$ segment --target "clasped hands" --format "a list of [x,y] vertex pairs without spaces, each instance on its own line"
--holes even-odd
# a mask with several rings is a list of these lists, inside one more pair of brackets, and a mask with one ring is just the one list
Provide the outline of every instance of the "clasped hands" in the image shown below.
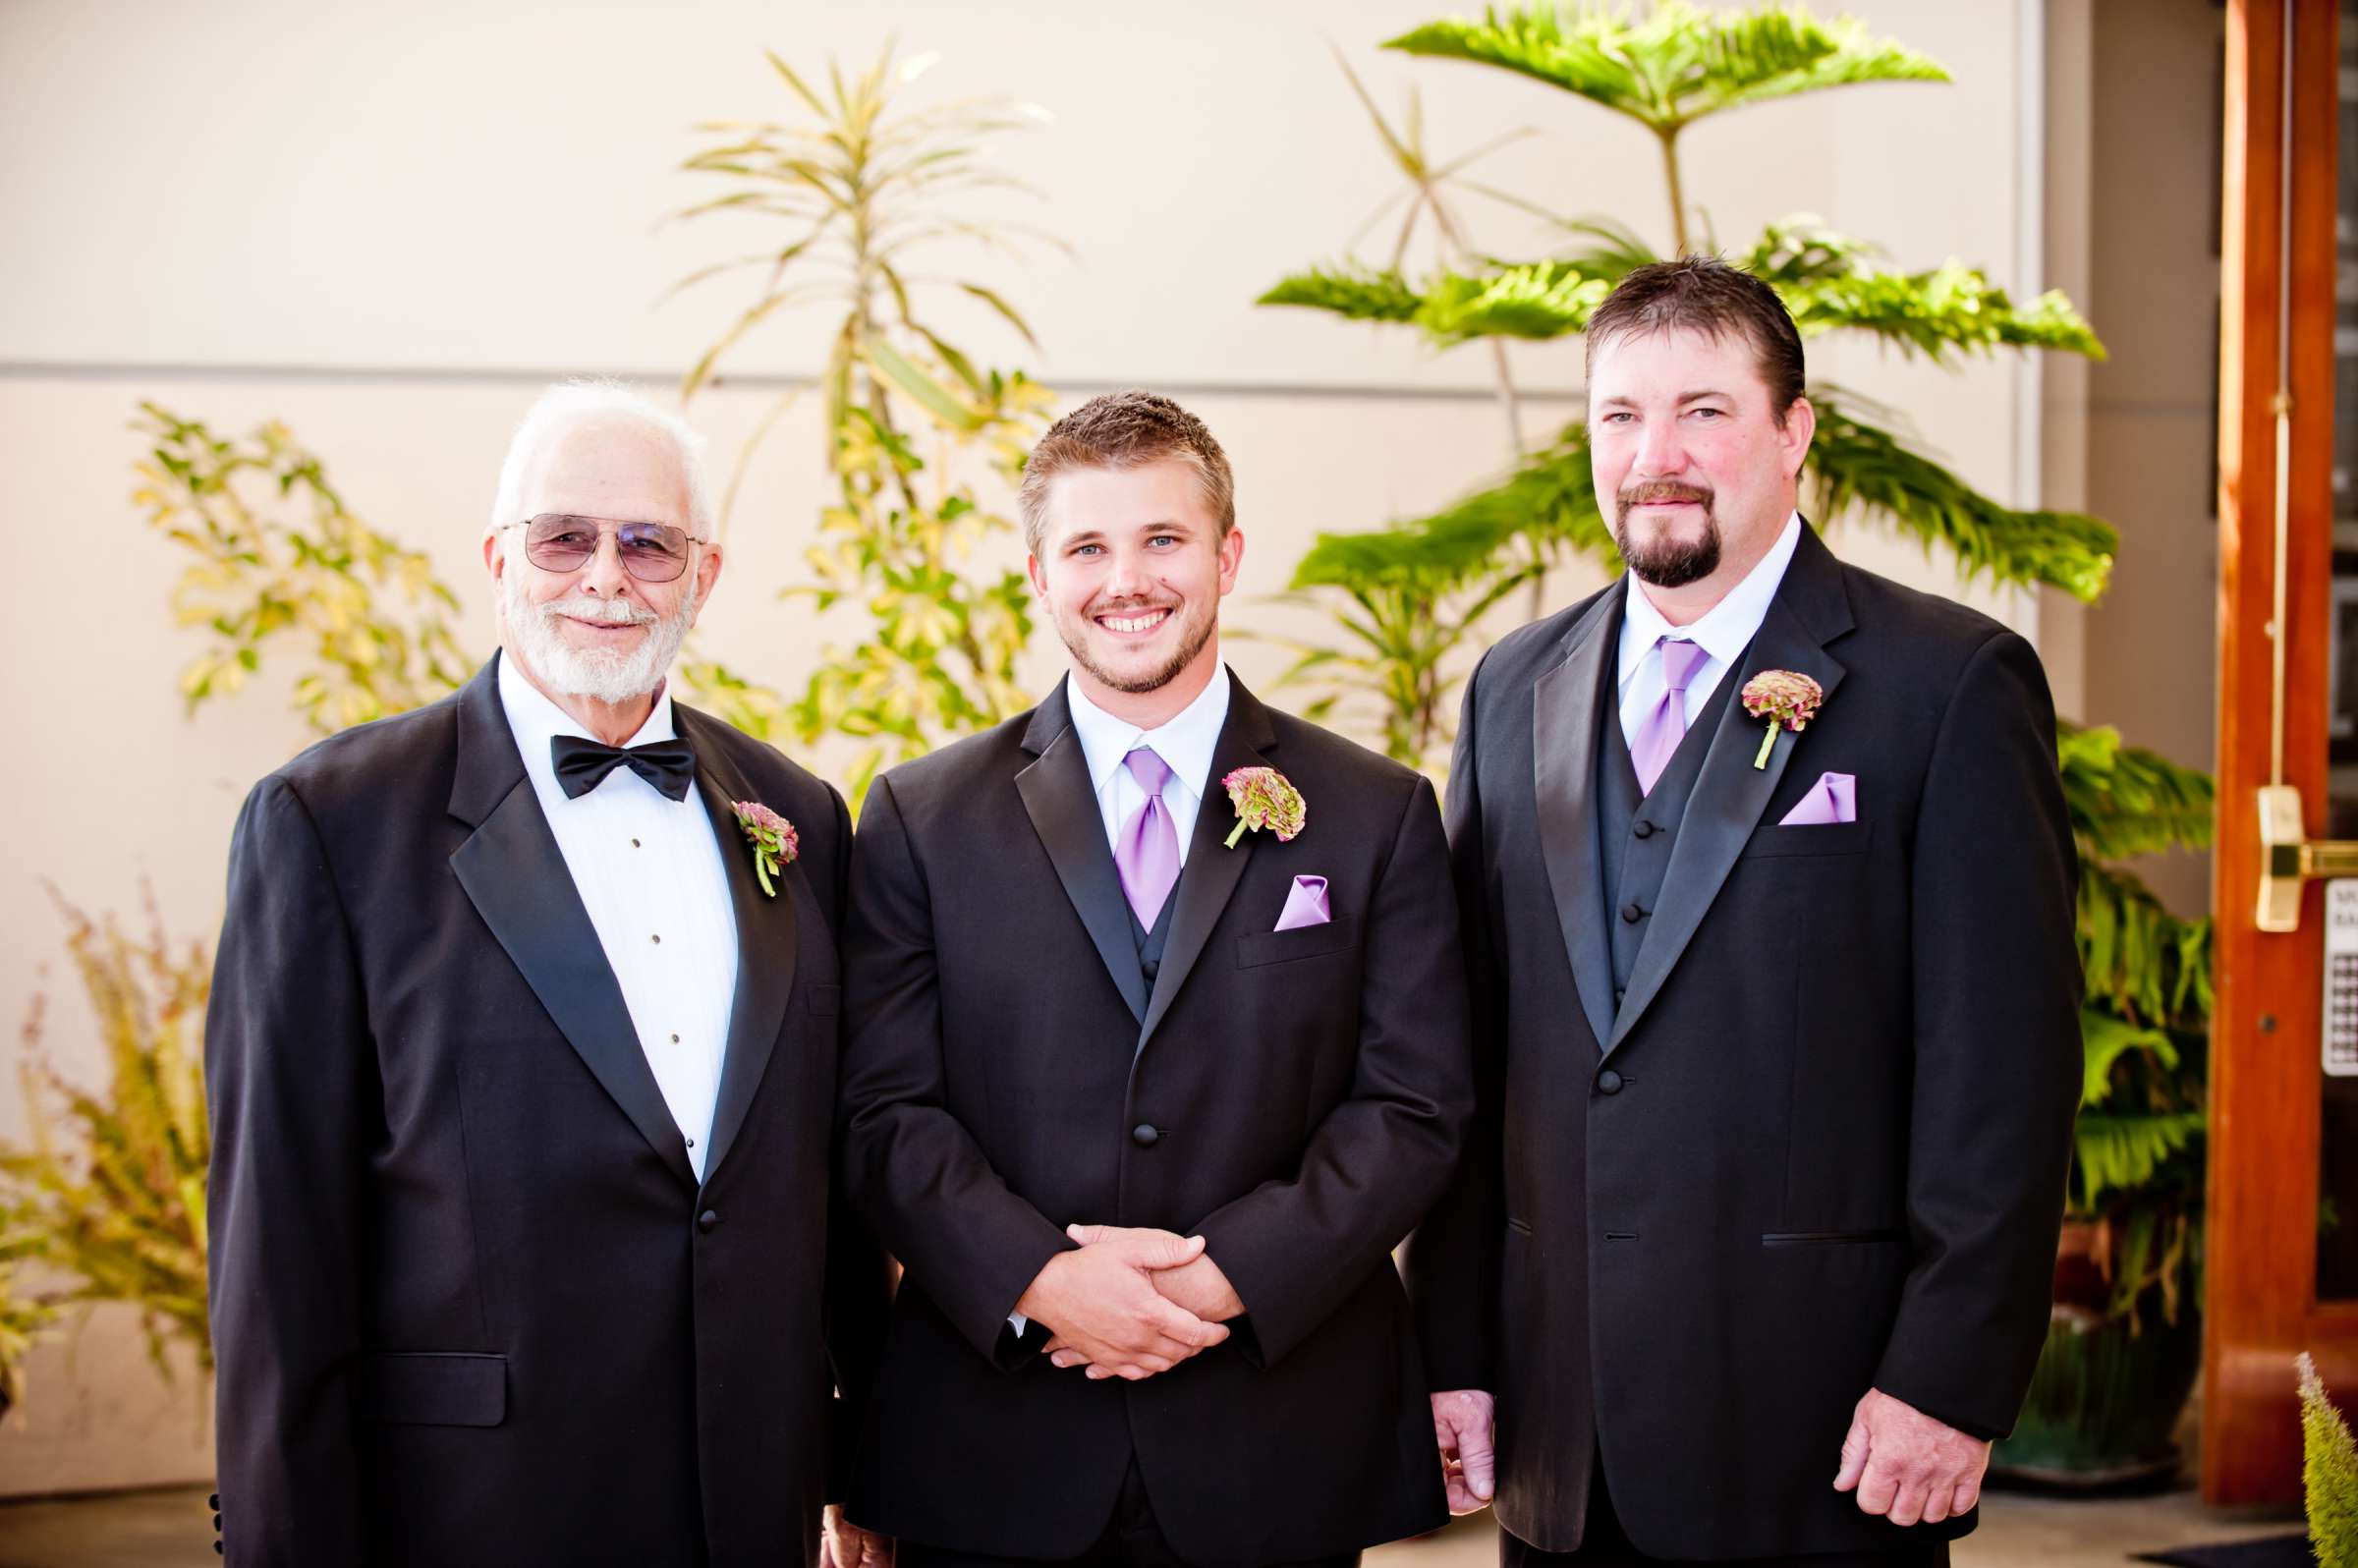
[[1206,1254],[1206,1240],[1161,1230],[1075,1224],[1065,1232],[1079,1247],[1051,1258],[1015,1306],[1018,1313],[1052,1331],[1045,1353],[1059,1369],[1083,1367],[1091,1379],[1114,1377],[1139,1380],[1163,1372],[1230,1336],[1225,1321],[1244,1315],[1245,1308],[1221,1268]]

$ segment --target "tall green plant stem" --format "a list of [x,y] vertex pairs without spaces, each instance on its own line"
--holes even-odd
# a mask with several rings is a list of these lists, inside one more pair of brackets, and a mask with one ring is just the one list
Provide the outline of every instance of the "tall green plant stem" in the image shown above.
[[1667,182],[1673,243],[1671,254],[1675,257],[1687,255],[1689,249],[1686,206],[1683,195],[1683,183],[1677,149],[1678,127],[1663,128],[1657,135],[1661,146]]

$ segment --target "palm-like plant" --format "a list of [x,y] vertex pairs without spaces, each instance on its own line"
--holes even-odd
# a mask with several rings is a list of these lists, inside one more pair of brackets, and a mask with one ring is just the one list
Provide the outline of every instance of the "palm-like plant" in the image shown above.
[[[924,269],[928,253],[959,244],[1008,250],[1019,240],[1055,242],[1020,224],[982,221],[954,210],[961,196],[1028,189],[983,162],[978,142],[1045,118],[1037,108],[999,99],[968,99],[904,112],[895,96],[933,62],[923,56],[897,66],[890,44],[870,69],[850,76],[831,66],[823,94],[774,53],[767,61],[803,121],[716,121],[698,128],[718,140],[686,161],[686,171],[725,179],[728,190],[677,212],[679,219],[747,213],[780,221],[786,238],[765,250],[698,269],[679,288],[749,269],[761,275],[756,296],[682,380],[683,397],[696,396],[751,332],[786,309],[818,305],[840,312],[822,378],[836,502],[821,517],[822,541],[807,553],[816,581],[801,588],[822,611],[849,597],[868,606],[873,622],[857,646],[832,650],[785,714],[806,743],[839,732],[868,743],[850,778],[855,803],[881,765],[927,750],[941,738],[988,726],[1029,704],[1014,668],[1032,631],[1029,589],[1020,571],[972,580],[958,569],[984,541],[1012,525],[981,501],[964,469],[980,465],[1010,488],[1051,395],[1020,373],[982,369],[934,326],[920,302],[944,293],[978,303],[1031,343],[1024,316],[996,291],[970,279]],[[747,457],[792,399],[788,393],[748,442]]]
[[[1687,126],[1715,113],[1857,82],[1946,81],[1938,65],[1847,20],[1822,22],[1795,5],[1708,13],[1683,0],[1665,0],[1646,17],[1542,3],[1416,28],[1387,44],[1406,53],[1490,65],[1570,92],[1642,123],[1662,146],[1675,254],[1687,250],[1690,225],[1678,142]],[[1376,658],[1376,670],[1358,684],[1375,693],[1416,690],[1415,671],[1383,662],[1413,644],[1419,660],[1444,658],[1472,634],[1472,606],[1493,602],[1489,582],[1571,550],[1618,564],[1590,487],[1586,428],[1577,420],[1496,484],[1438,513],[1369,535],[1323,535],[1294,579],[1301,591],[1343,587],[1329,570],[1347,536],[1381,554],[1392,574],[1441,586],[1421,635],[1374,644],[1349,620],[1335,662]],[[2009,508],[1983,494],[1918,447],[1890,412],[1823,384],[1811,389],[1821,419],[1809,474],[1814,517],[1870,519],[1945,550],[1969,572],[2005,585],[2052,584],[2086,601],[2102,593],[2117,540],[2109,526],[2079,513]],[[1775,286],[1805,335],[1862,331],[1902,353],[1951,367],[2003,348],[2102,356],[2102,343],[2060,293],[2019,306],[1979,270],[1956,261],[1913,273],[1884,266],[1873,247],[1801,215],[1772,224],[1735,259]],[[1657,256],[1633,230],[1604,219],[1565,224],[1566,247],[1544,259],[1466,266],[1445,256],[1439,269],[1413,280],[1402,271],[1403,248],[1376,265],[1354,260],[1307,269],[1277,282],[1260,301],[1410,327],[1438,349],[1484,340],[1495,354],[1505,339],[1551,340],[1579,334],[1615,282]],[[1423,730],[1394,716],[1388,731]],[[1477,544],[1488,547],[1487,562],[1468,561]]]

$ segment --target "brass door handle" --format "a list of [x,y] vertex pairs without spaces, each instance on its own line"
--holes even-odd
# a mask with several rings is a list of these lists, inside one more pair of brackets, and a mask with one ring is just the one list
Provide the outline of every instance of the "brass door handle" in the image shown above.
[[2358,876],[2358,841],[2308,840],[2303,831],[2301,793],[2296,785],[2270,785],[2257,790],[2261,848],[2261,873],[2255,924],[2264,932],[2292,932],[2298,930],[2302,889],[2305,880]]

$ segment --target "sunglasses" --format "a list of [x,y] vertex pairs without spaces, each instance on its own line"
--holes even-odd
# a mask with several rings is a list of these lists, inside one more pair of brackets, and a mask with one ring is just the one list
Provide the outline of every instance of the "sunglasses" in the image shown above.
[[535,568],[564,575],[580,570],[597,555],[603,533],[612,531],[621,564],[632,577],[646,584],[676,581],[687,568],[691,545],[704,542],[670,525],[650,522],[607,522],[572,514],[546,513],[502,528],[525,528],[525,556]]

